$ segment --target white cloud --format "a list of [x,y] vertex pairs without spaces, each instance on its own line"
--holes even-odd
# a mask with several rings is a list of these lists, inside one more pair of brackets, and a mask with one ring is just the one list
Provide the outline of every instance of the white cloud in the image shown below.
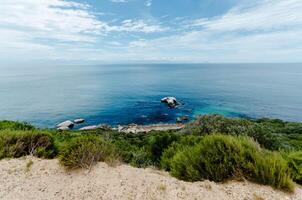
[[[92,60],[96,59],[113,60],[158,60],[185,61],[239,62],[250,61],[258,62],[267,61],[301,61],[302,49],[302,0],[259,0],[247,6],[236,6],[224,15],[208,18],[202,18],[189,21],[187,17],[178,19],[174,21],[170,21],[174,28],[164,27],[154,19],[148,20],[138,19],[116,20],[106,21],[100,20],[100,16],[94,13],[90,5],[69,0],[1,0],[0,7],[0,59],[6,56],[13,57],[18,55],[28,58],[39,57],[61,59],[84,59]],[[120,2],[126,0],[111,0]],[[128,41],[132,38],[138,38],[132,41]]]
[[94,40],[95,35],[101,34],[110,30],[110,26],[103,22],[97,20],[95,16],[88,11],[89,5],[77,3],[71,1],[53,0],[49,1],[45,0],[19,0],[13,1],[5,0],[1,2],[0,13],[0,28],[4,27],[25,32],[32,34],[31,38],[40,39],[55,39],[63,41],[90,42]]
[[[120,46],[118,41],[102,42],[103,38],[114,33],[123,33],[136,32],[149,33],[160,32],[164,30],[161,26],[140,20],[126,20],[121,22],[115,21],[113,25],[99,19],[99,14],[91,11],[91,6],[84,3],[77,3],[73,1],[63,0],[1,0],[0,5],[0,51],[6,54],[16,55],[15,51],[18,49],[18,52],[26,52],[26,56],[31,54],[34,58],[38,51],[42,52],[45,51],[45,56],[49,55],[49,51],[53,51],[54,54],[65,53],[57,50],[60,48],[75,48],[79,47],[86,48],[85,45],[98,45],[101,49],[104,45],[115,46]],[[2,53],[1,58],[6,56]]]
[[182,57],[194,60],[200,59],[214,62],[229,61],[233,62],[240,61],[252,61],[256,62],[269,61],[288,61],[301,60],[302,50],[302,1],[298,0],[263,0],[247,7],[237,6],[224,15],[209,19],[203,18],[190,21],[184,20],[183,27],[183,33],[180,33],[164,37],[150,40],[139,40],[130,42],[129,47],[141,52],[155,52],[155,48],[161,50],[162,54],[171,56],[175,55],[179,52],[182,52]]
[[152,4],[152,0],[148,0],[145,2],[145,6],[150,7]]
[[167,30],[167,29],[162,27],[159,25],[149,24],[142,20],[135,20],[127,19],[129,20],[124,20],[121,25],[122,26],[116,27],[117,32],[118,31],[136,32],[152,33],[157,32],[161,32]]
[[276,29],[281,29],[292,28],[295,26],[302,26],[302,4],[301,0],[265,0],[256,2],[253,7],[244,8],[240,7],[236,7],[226,14],[221,17],[214,19],[198,19],[193,21],[192,26],[200,26],[210,30],[233,31],[264,31]]
[[90,5],[78,3],[72,1],[54,0],[49,1],[47,0],[17,0],[13,1],[7,0],[2,0],[0,10],[0,28],[3,27],[9,28],[13,30],[18,30],[33,34],[31,38],[42,39],[55,39],[60,41],[89,42],[94,42],[98,37],[112,31],[143,32],[150,33],[164,30],[158,25],[150,25],[141,20],[134,21],[132,20],[127,20],[118,25],[110,25],[107,23],[98,19],[96,15],[89,11]]

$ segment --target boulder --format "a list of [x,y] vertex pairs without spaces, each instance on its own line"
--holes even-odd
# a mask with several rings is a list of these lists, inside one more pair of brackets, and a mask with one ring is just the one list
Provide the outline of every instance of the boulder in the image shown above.
[[74,127],[74,123],[72,121],[68,120],[66,121],[65,121],[57,125],[57,129],[60,130],[68,130],[73,128]]
[[133,123],[128,125],[123,126],[119,125],[117,128],[118,132],[129,133],[137,133],[139,128],[140,127],[136,124]]
[[185,115],[181,117],[182,121],[188,121],[189,120],[189,116],[187,115]]
[[78,118],[80,119],[75,119],[73,122],[76,124],[80,124],[85,122],[85,119],[84,119]]
[[177,123],[182,123],[189,120],[189,116],[185,115],[186,116],[177,117],[176,122]]
[[58,127],[57,130],[64,131],[72,129],[71,128],[64,126],[60,126],[62,127]]
[[176,119],[176,123],[182,123],[183,121],[181,117],[177,117]]
[[86,126],[79,129],[80,130],[93,130],[98,129],[98,126],[94,125],[90,126]]
[[171,108],[173,108],[180,104],[175,97],[165,97],[161,99],[161,102],[166,104]]
[[101,125],[96,125],[86,126],[79,129],[80,130],[94,130],[98,129],[105,130],[112,130],[111,126],[106,124],[99,124]]
[[110,125],[106,124],[102,124],[98,125],[98,128],[102,130],[112,130],[112,127]]
[[122,132],[124,129],[124,127],[120,125],[118,125],[117,130],[118,132]]

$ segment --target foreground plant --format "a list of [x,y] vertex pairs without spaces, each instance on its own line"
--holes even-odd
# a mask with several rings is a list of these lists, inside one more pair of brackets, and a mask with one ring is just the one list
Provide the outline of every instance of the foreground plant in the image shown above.
[[53,158],[56,154],[56,150],[53,139],[51,135],[47,133],[42,133],[37,130],[29,131],[15,131],[5,130],[0,132],[0,159],[8,157],[9,158],[15,158],[23,156],[29,155],[46,158]]
[[70,169],[81,168],[89,169],[90,170],[92,166],[98,162],[105,162],[110,163],[115,162],[119,158],[116,150],[114,146],[104,140],[100,137],[96,136],[81,136],[79,137],[73,138],[61,149],[59,157],[60,163],[64,166]]
[[183,147],[173,156],[169,166],[171,175],[183,180],[190,181],[198,181],[207,179],[218,182],[226,181],[226,180],[239,177],[263,184],[271,185],[276,188],[291,191],[293,190],[293,183],[290,177],[290,172],[287,163],[279,153],[267,151],[260,148],[259,145],[250,139],[245,137],[238,137],[223,135],[207,135],[200,142],[192,146]]

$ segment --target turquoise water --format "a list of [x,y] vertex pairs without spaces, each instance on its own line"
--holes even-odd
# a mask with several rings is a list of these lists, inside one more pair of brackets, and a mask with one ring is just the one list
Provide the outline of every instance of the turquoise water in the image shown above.
[[[134,123],[144,124],[159,123],[174,123],[177,116],[188,115],[192,118],[199,114],[218,113],[228,116],[257,118],[266,117],[279,118],[292,121],[302,121],[302,64],[152,64],[148,65],[136,64],[129,65],[53,65],[1,67],[0,82],[0,119],[19,120],[28,122],[41,127],[52,127],[60,121],[81,117],[87,120],[87,125],[92,124],[107,123],[112,125]],[[176,109],[170,109],[160,103],[160,99],[166,96],[174,96],[184,104]]]

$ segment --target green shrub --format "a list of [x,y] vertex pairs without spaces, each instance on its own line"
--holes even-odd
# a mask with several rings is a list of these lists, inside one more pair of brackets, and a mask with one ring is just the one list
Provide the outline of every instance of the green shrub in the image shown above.
[[174,155],[180,151],[184,150],[185,148],[189,146],[193,146],[199,142],[201,141],[202,137],[198,136],[184,136],[178,141],[173,143],[164,151],[162,156],[161,157],[160,164],[161,168],[165,170],[170,171],[171,167],[172,157],[173,159]]
[[131,159],[130,164],[135,167],[143,168],[154,165],[154,163],[152,159],[152,157],[148,151],[143,150],[140,150],[131,152],[132,154],[132,155]]
[[288,161],[288,164],[291,169],[291,171],[292,177],[294,181],[300,184],[302,184],[302,151],[292,151],[290,152],[283,152],[282,154],[284,158]]
[[290,151],[294,150],[298,151],[302,151],[302,134],[280,134],[280,141],[282,141],[282,142],[287,144],[287,148],[280,148],[283,150]]
[[247,164],[249,165],[244,164],[245,170],[246,178],[252,181],[257,182],[263,184],[270,185],[278,189],[282,189],[292,191],[294,186],[293,186],[292,182],[290,169],[286,161],[282,157],[279,153],[275,152],[264,151],[258,154],[253,154],[254,158],[253,157],[253,162]]
[[65,144],[65,146],[60,148],[60,152],[59,159],[61,164],[66,167],[70,169],[81,168],[91,169],[93,165],[100,161],[110,163],[118,160],[118,155],[115,147],[111,144],[105,141],[102,137],[98,136],[80,136],[78,137],[72,138],[69,142]]
[[290,173],[286,161],[277,153],[273,153],[262,149],[254,142],[248,138],[244,137],[236,137],[224,135],[210,135],[204,137],[200,142],[193,146],[187,146],[173,156],[171,163],[171,175],[183,180],[192,181],[197,181],[207,179],[219,182],[222,181],[237,177],[244,178],[260,183],[270,185],[276,188],[288,190],[292,190],[293,186],[292,182],[290,178]]
[[123,162],[127,163],[131,163],[135,152],[139,152],[140,150],[141,149],[135,146],[136,145],[131,145],[130,143],[125,140],[118,140],[111,143],[113,144],[117,147],[120,157],[121,158]]
[[249,132],[253,131],[253,127],[251,122],[249,120],[245,119],[233,118],[229,118],[219,115],[201,115],[203,116],[198,116],[194,121],[188,124],[184,130],[184,132],[189,133],[187,134],[204,135],[215,133],[222,133],[232,135],[248,135]]
[[56,154],[56,150],[54,144],[53,139],[50,134],[45,133],[41,133],[37,131],[15,131],[5,130],[0,132],[0,159],[7,157],[11,158],[15,158],[27,155],[31,155],[39,157],[48,158],[53,158]]
[[206,135],[219,133],[236,136],[240,135],[243,136],[247,136],[251,137],[255,140],[262,146],[268,149],[272,150],[276,150],[283,147],[280,142],[280,138],[275,134],[273,130],[270,126],[266,126],[247,119],[237,118],[229,118],[219,115],[202,115],[192,122],[186,125],[185,129],[182,132],[186,134],[201,135]]
[[27,130],[31,130],[35,129],[34,126],[31,125],[25,122],[18,122],[10,121],[4,120],[6,121],[0,121],[0,130],[25,130],[23,131]]
[[151,157],[152,160],[155,165],[159,165],[160,159],[165,149],[167,149],[170,144],[178,140],[180,136],[179,135],[168,133],[162,132],[157,134],[151,135],[148,139],[148,141],[146,147],[146,151],[150,153]]
[[153,131],[148,133],[132,134],[131,133],[127,134],[122,134],[117,132],[111,131],[113,132],[97,132],[105,138],[105,140],[113,144],[118,148],[119,154],[124,162],[129,163],[134,166],[139,167],[145,167],[153,165],[155,166],[159,166],[160,158],[164,150],[169,147],[170,144],[177,140],[183,136],[173,131]]

